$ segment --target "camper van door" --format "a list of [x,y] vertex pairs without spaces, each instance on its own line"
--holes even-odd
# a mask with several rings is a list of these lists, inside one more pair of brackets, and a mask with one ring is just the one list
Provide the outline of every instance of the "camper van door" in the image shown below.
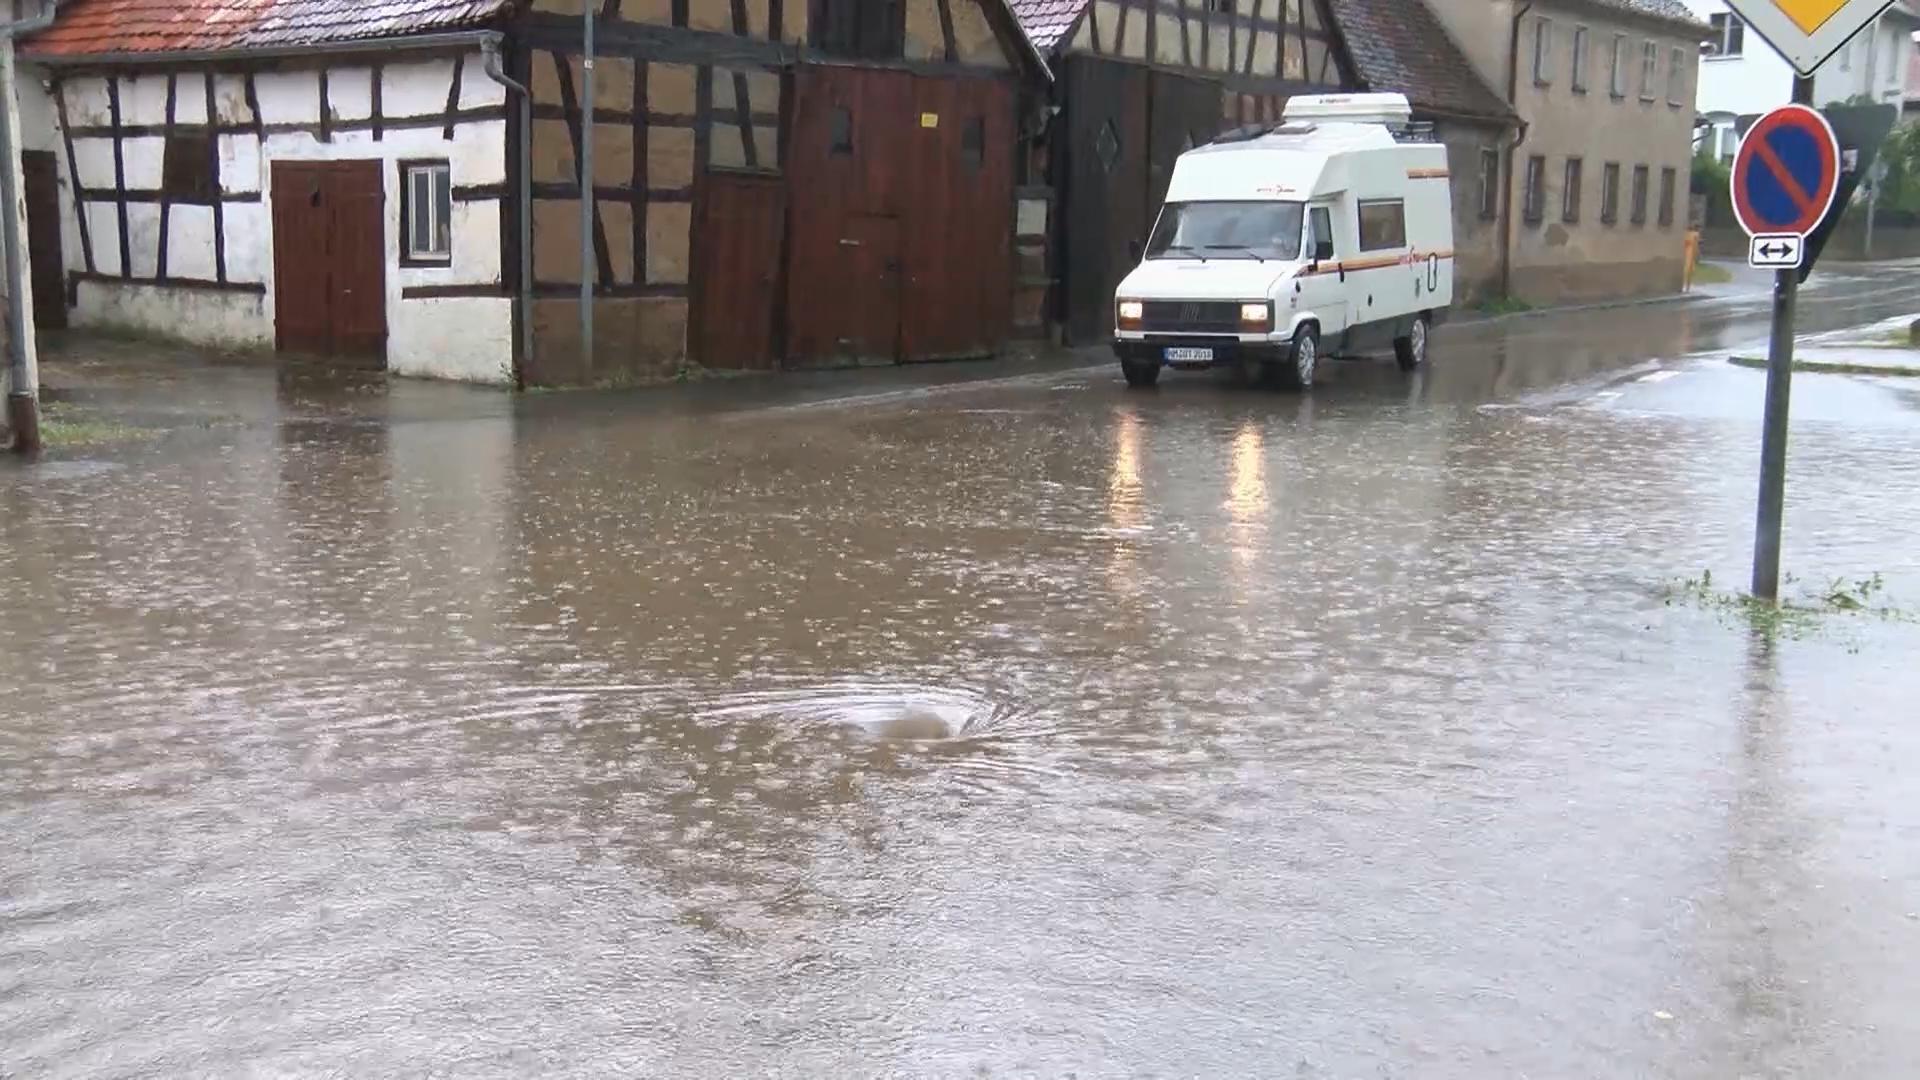
[[1306,253],[1311,260],[1330,243],[1333,253],[1331,258],[1321,259],[1298,277],[1298,311],[1312,314],[1318,319],[1323,347],[1346,329],[1348,319],[1347,290],[1338,264],[1346,252],[1343,243],[1336,235],[1334,224],[1337,219],[1332,204],[1310,204],[1307,220],[1308,231]]

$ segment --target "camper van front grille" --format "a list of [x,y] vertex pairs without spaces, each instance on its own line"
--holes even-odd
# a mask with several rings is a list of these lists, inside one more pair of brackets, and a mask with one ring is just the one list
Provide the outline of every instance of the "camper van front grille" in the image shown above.
[[1237,333],[1240,328],[1240,314],[1242,305],[1238,302],[1198,301],[1147,301],[1144,306],[1141,330],[1148,332],[1171,333]]

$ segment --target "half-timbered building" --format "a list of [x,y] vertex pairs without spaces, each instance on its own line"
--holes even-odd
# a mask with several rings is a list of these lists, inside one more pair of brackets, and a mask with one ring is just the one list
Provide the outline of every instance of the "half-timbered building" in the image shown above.
[[[21,90],[33,269],[41,324],[128,328],[216,346],[322,354],[411,374],[540,386],[618,383],[672,375],[691,363],[740,369],[977,355],[998,348],[1013,326],[1015,191],[1022,131],[1043,101],[1049,74],[1002,0],[598,0],[590,102],[581,0],[168,0],[70,0],[52,27],[23,43]],[[593,308],[590,340],[580,312],[583,267]]]

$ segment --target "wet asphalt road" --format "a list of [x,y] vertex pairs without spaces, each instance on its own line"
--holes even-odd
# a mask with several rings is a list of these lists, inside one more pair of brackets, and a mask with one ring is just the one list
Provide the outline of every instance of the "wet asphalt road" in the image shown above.
[[[355,386],[204,367],[98,386],[75,397],[167,435],[0,470],[0,689],[0,1076],[666,1076],[1911,1077],[1920,1065],[1920,624],[1841,616],[1771,639],[1711,605],[1667,603],[1662,590],[1690,575],[1745,580],[1762,377],[1720,359],[1765,333],[1765,298],[1736,298],[1443,328],[1431,370],[1409,379],[1381,359],[1332,364],[1310,397],[1235,389],[1226,378],[1170,376],[1156,393],[1127,392],[1113,368],[1036,365],[815,376],[639,395],[506,396],[436,385]],[[1884,602],[1920,610],[1920,393],[1883,380],[1800,378],[1785,557],[1800,584],[1884,574]],[[1812,329],[1920,311],[1920,269],[1826,276],[1804,305]]]

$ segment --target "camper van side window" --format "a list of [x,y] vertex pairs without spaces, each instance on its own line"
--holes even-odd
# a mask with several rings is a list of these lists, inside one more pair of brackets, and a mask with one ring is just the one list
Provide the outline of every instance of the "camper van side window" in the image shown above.
[[1403,200],[1390,200],[1364,200],[1358,203],[1359,229],[1359,247],[1363,251],[1404,248],[1406,240]]

